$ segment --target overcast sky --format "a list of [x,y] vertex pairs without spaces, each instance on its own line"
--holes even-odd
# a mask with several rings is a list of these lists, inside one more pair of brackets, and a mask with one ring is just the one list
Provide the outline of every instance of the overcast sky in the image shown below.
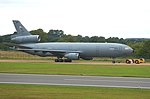
[[35,30],[40,28],[47,32],[51,29],[56,29],[63,30],[65,34],[70,34],[75,36],[79,34],[79,35],[86,36],[102,36],[108,38],[108,37],[131,38],[150,38],[150,0],[0,0],[0,35],[12,34],[15,30],[12,20],[19,20],[29,31],[31,30]]

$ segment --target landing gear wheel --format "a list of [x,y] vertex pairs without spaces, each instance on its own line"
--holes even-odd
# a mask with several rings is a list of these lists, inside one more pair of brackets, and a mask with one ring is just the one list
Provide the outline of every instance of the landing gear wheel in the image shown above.
[[63,62],[63,59],[55,59],[55,62]]
[[59,62],[63,62],[63,59],[59,59]]
[[125,61],[127,62],[125,63],[130,64],[130,61],[128,60]]
[[113,58],[112,56],[112,62],[113,64],[116,63],[115,60],[114,56]]
[[61,59],[55,59],[55,62],[72,62],[72,60],[70,59],[63,59],[65,60]]
[[115,60],[113,60],[112,62],[114,65],[115,61]]
[[57,59],[55,59],[55,62],[59,62],[59,60]]
[[73,61],[69,59],[65,59],[64,62],[71,62]]
[[137,60],[134,62],[137,64],[139,64],[139,61]]

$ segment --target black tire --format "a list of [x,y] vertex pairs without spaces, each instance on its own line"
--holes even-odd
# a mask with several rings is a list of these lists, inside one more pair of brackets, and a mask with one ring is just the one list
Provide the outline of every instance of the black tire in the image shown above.
[[57,59],[55,59],[55,62],[59,62],[59,60]]
[[55,59],[55,62],[63,62],[63,59]]
[[113,59],[112,63],[115,64],[115,61]]
[[135,60],[135,63],[137,64],[141,63],[137,60]]
[[65,59],[64,62],[71,62],[73,61],[69,59]]
[[130,64],[130,61],[128,60],[125,61],[127,62],[125,63]]
[[63,62],[63,59],[59,59],[59,62]]

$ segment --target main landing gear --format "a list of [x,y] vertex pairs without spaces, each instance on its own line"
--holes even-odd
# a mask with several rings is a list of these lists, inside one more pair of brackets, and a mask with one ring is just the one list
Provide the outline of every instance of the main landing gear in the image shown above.
[[112,56],[112,62],[113,64],[116,63],[115,60],[114,56],[113,58]]
[[72,60],[70,59],[55,59],[55,62],[72,62]]

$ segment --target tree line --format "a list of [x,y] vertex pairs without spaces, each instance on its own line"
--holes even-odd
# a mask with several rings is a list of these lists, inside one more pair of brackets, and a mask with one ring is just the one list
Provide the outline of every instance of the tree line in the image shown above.
[[[134,53],[129,57],[139,58],[143,57],[144,58],[150,58],[150,40],[146,40],[144,39],[140,40],[136,40],[132,39],[128,40],[122,38],[114,37],[110,37],[106,39],[105,37],[101,36],[91,36],[93,37],[86,36],[82,37],[84,36],[78,34],[77,36],[74,36],[70,34],[65,34],[63,30],[52,30],[52,29],[47,33],[42,30],[44,29],[36,29],[38,30],[33,30],[29,32],[34,35],[35,35],[35,34],[40,36],[41,37],[41,41],[39,42],[90,42],[105,43],[105,42],[110,43],[120,43],[128,45],[134,49]],[[13,43],[15,43],[11,41],[11,34],[7,35],[0,36],[0,50],[10,50],[9,47],[4,45],[3,42]],[[14,34],[17,32],[12,33]]]

